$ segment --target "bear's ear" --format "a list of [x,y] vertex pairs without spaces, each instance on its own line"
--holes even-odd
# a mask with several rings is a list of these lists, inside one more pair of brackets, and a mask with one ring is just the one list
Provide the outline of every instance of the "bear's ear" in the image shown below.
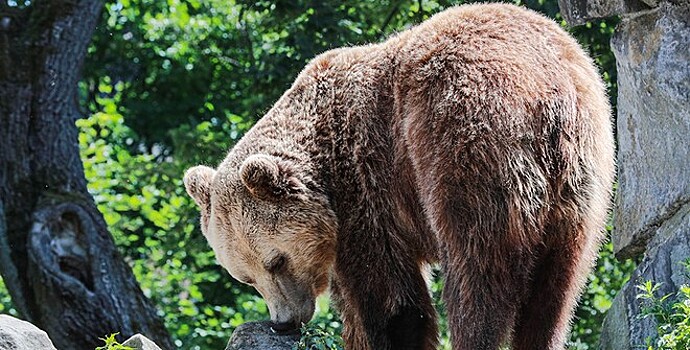
[[240,176],[243,183],[253,196],[265,200],[278,199],[282,196],[299,193],[306,189],[305,185],[302,182],[296,175],[292,166],[287,162],[275,157],[264,155],[252,155],[247,158],[240,167]]
[[210,167],[204,166],[195,166],[186,171],[183,181],[187,192],[201,208],[206,208],[210,205],[211,183],[216,171]]

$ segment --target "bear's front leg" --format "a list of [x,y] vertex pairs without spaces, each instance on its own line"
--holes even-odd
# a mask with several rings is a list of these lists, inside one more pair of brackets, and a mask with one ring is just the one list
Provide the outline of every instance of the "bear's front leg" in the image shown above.
[[405,253],[397,252],[387,249],[390,245],[386,244],[386,248],[376,249],[369,247],[354,248],[348,253],[338,254],[335,267],[336,273],[333,289],[344,324],[343,336],[346,350],[397,350],[401,349],[428,350],[436,349],[438,343],[436,315],[424,278],[414,257],[408,257]]

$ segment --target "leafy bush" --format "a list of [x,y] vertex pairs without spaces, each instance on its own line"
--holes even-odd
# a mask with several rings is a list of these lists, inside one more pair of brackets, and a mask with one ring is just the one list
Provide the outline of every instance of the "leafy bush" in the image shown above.
[[[646,346],[647,350],[685,350],[690,349],[690,285],[686,284],[682,285],[676,293],[672,293],[661,296],[656,296],[662,284],[647,281],[636,286],[640,292],[636,298],[642,301],[642,318],[653,318],[656,322],[656,337],[649,337],[646,341]],[[688,273],[688,278],[690,278],[690,258],[682,263],[686,268]]]
[[310,322],[309,324],[304,326],[301,330],[302,337],[298,343],[294,347],[295,350],[344,350],[344,345],[342,339],[339,334],[335,334],[326,330],[318,325],[317,323]]
[[306,325],[301,330],[301,339],[295,347],[296,350],[339,350],[343,349],[343,345],[341,336],[342,324],[338,316],[331,307],[329,298],[326,294],[317,299],[315,317]]

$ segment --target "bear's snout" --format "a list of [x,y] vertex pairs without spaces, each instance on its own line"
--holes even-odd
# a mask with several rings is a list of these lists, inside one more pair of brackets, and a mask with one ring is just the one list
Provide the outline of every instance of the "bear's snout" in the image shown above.
[[315,299],[307,294],[302,295],[293,295],[292,299],[279,300],[283,298],[273,299],[266,299],[271,315],[271,326],[274,331],[278,333],[289,332],[298,329],[304,324],[308,323],[311,319],[315,311]]

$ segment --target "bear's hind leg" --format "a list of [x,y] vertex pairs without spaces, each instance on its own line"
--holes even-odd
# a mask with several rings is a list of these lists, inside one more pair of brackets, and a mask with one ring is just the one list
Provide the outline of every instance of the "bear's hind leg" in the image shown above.
[[547,234],[552,233],[555,242],[547,242],[546,248],[539,258],[533,271],[529,296],[522,308],[516,321],[513,339],[513,350],[529,350],[533,349],[556,350],[563,350],[568,336],[572,314],[582,288],[585,284],[587,275],[597,252],[599,236],[596,232],[601,229],[598,224],[570,225],[571,229],[566,226],[547,227]]
[[457,176],[458,180],[447,177],[435,177],[440,171],[427,171],[419,174],[421,182],[432,186],[419,186],[430,189],[422,194],[422,200],[432,227],[436,233],[441,250],[441,260],[445,278],[443,297],[447,307],[448,321],[453,350],[498,350],[500,346],[507,343],[519,309],[525,299],[531,269],[533,265],[533,251],[538,244],[537,229],[518,220],[524,214],[511,206],[514,200],[509,191],[501,187],[505,181],[491,179],[490,175],[466,173]]
[[[431,193],[427,200],[431,221],[436,232],[442,249],[442,262],[445,279],[443,297],[447,307],[449,328],[453,350],[497,350],[508,341],[518,310],[525,297],[533,259],[532,250],[533,242],[527,233],[509,229],[509,201],[502,191],[472,183],[468,184],[461,183],[435,187],[444,195]],[[489,213],[484,203],[494,203],[495,207]]]
[[448,311],[448,319],[452,345],[454,350],[496,350],[507,341],[518,310],[519,301],[523,295],[527,277],[524,271],[528,270],[529,263],[525,261],[525,257],[518,253],[508,256],[497,257],[491,256],[490,249],[481,250],[473,258],[463,253],[445,263],[445,284],[443,295]]

